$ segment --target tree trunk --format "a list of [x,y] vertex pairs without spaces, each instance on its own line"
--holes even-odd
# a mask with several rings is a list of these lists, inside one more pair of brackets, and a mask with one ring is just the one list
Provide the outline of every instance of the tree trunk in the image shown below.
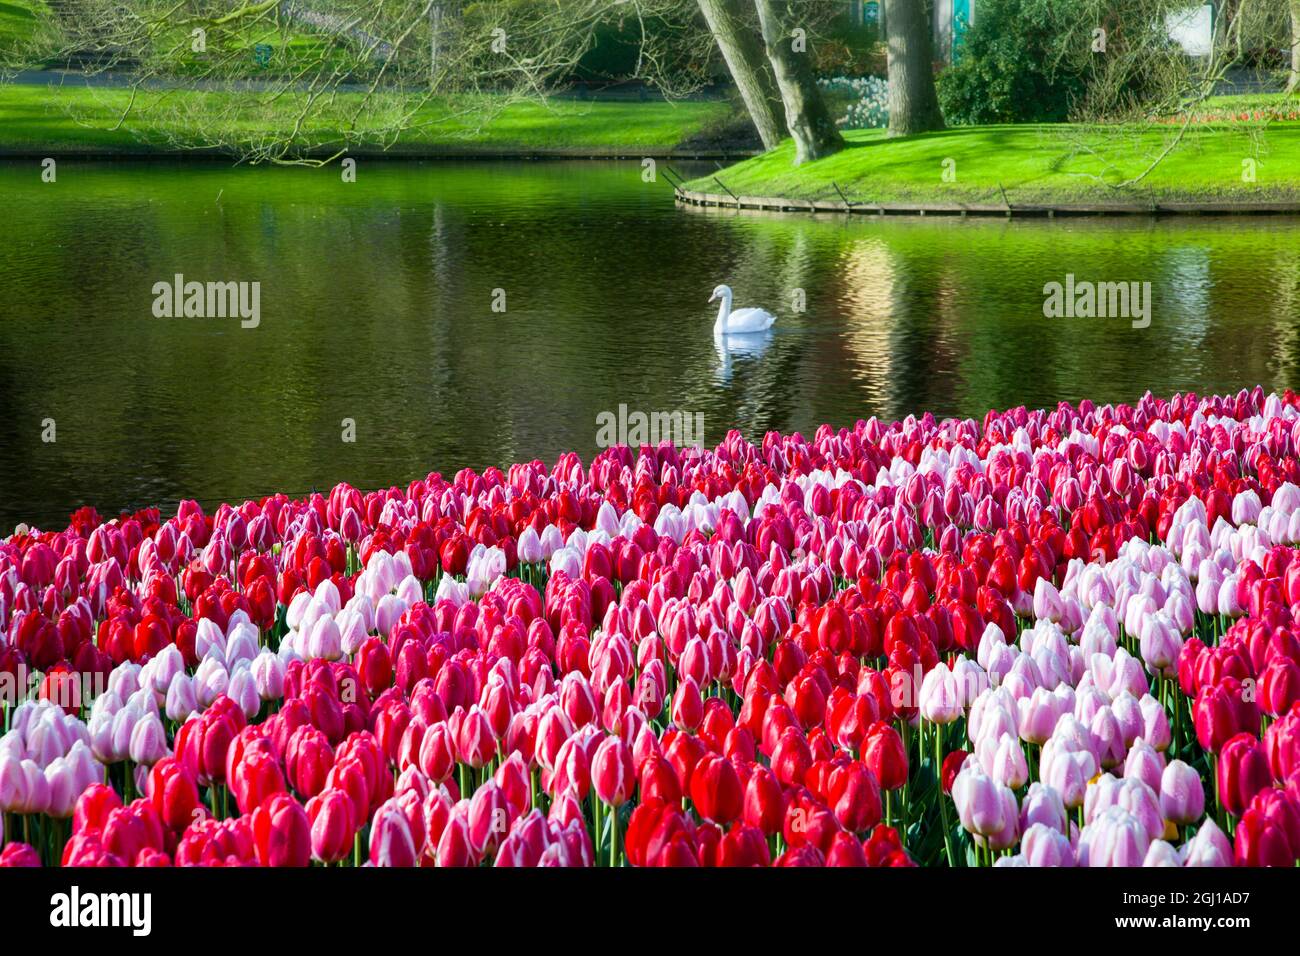
[[754,33],[746,27],[739,0],[698,0],[698,5],[717,43],[765,149],[774,149],[784,137],[784,129],[778,118],[779,95],[766,64],[762,47]]
[[430,89],[436,88],[439,56],[439,43],[442,30],[443,11],[441,3],[433,2],[429,9],[430,45]]
[[1300,88],[1300,0],[1290,0],[1291,40],[1291,47],[1290,68],[1287,86],[1287,92],[1293,92]]
[[796,165],[835,153],[844,148],[844,140],[829,113],[815,81],[810,55],[806,49],[796,49],[793,30],[796,22],[791,15],[791,0],[755,0],[768,59],[772,66],[784,105],[786,125],[796,144]]
[[944,128],[944,121],[938,102],[933,73],[933,32],[927,0],[886,0],[889,136],[910,135]]

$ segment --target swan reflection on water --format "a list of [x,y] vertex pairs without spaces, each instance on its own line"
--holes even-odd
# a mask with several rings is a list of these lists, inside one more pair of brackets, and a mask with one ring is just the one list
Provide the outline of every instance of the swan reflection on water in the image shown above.
[[714,346],[719,359],[719,364],[716,377],[720,384],[727,384],[731,380],[733,359],[756,360],[762,356],[771,343],[772,331],[762,331],[753,333],[720,335],[714,337]]

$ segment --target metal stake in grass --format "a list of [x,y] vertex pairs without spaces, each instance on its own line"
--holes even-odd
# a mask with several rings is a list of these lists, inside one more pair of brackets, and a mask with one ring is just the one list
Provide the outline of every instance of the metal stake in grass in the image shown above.
[[833,179],[831,183],[845,205],[847,211],[855,204],[853,201],[849,200],[845,194]]
[[740,201],[738,196],[722,183],[715,175],[712,180],[717,183],[733,200],[735,200],[738,205]]

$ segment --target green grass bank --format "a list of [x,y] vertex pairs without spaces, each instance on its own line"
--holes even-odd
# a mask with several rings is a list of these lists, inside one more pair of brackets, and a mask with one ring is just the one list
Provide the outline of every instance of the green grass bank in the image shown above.
[[[359,94],[341,94],[331,108],[313,115],[298,133],[298,142],[317,147],[314,153],[332,153],[346,144],[351,154],[384,153],[396,155],[471,155],[744,154],[747,150],[744,125],[729,102],[720,101],[583,101],[561,98],[496,102],[490,97],[442,98],[424,105],[410,120],[402,118],[407,105],[397,96],[376,99],[358,116]],[[188,154],[205,143],[255,143],[270,130],[292,130],[300,112],[297,94],[286,94],[268,109],[251,105],[250,99],[234,93],[145,89],[133,96],[129,88],[9,84],[0,87],[0,155],[121,154]]]
[[1194,123],[1175,146],[1135,185],[1121,186],[1141,174],[1173,143],[1176,128],[1090,128],[1066,124],[965,127],[911,137],[889,139],[879,129],[847,132],[848,149],[824,159],[794,168],[792,143],[687,184],[690,190],[725,195],[727,189],[741,197],[776,197],[798,201],[839,201],[841,192],[852,202],[896,204],[995,203],[1076,205],[1153,202],[1255,203],[1300,201],[1300,121]]

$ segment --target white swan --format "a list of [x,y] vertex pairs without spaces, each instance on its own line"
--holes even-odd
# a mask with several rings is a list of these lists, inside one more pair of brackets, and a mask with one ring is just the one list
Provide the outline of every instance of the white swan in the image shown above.
[[714,329],[714,336],[761,332],[770,328],[776,319],[772,314],[761,308],[743,308],[732,311],[733,292],[727,285],[718,285],[714,290],[709,303],[721,298],[722,302]]

